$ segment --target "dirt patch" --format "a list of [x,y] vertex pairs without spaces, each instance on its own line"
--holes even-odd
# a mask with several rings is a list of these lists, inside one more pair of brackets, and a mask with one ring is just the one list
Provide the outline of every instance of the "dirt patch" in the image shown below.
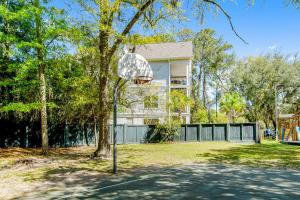
[[[20,176],[11,176],[8,178],[0,179],[0,200],[22,199],[22,197],[30,195],[41,192],[45,193],[51,191],[61,190],[61,188],[66,188],[71,185],[78,184],[83,184],[88,183],[92,180],[98,179],[96,177],[100,177],[104,174],[94,171],[82,170],[71,171],[71,169],[62,167],[61,170],[59,166],[54,170],[59,170],[54,173],[49,175],[46,179],[35,181],[30,181],[26,180],[26,177]],[[17,170],[14,168],[9,169],[0,171],[0,177],[6,174],[10,174]],[[22,171],[30,171],[25,169]]]
[[22,158],[12,161],[6,161],[2,162],[1,170],[10,169],[22,170],[23,169],[35,168],[42,167],[46,165],[51,164],[55,162],[54,159],[50,158]]

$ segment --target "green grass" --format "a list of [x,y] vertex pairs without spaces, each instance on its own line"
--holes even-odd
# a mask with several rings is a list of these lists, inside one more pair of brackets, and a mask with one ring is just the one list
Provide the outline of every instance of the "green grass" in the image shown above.
[[279,168],[296,169],[300,170],[300,146],[281,144],[275,141],[266,141],[261,144],[257,144],[249,146],[237,147],[232,148],[224,150],[216,150],[212,153],[206,153],[200,154],[197,156],[207,158],[209,162],[213,162],[244,165],[256,167],[266,167]]
[[[280,144],[273,142],[265,142],[262,144],[243,144],[223,142],[202,142],[198,143],[157,144],[135,145],[122,145],[118,146],[118,165],[120,172],[125,172],[131,169],[139,167],[156,166],[168,166],[189,163],[202,162],[231,164],[258,167],[288,168],[300,170],[300,146],[295,146]],[[35,181],[49,179],[64,174],[86,171],[105,173],[111,172],[112,160],[98,160],[90,159],[90,156],[94,150],[94,147],[80,147],[78,148],[67,148],[51,149],[50,154],[47,158],[40,156],[40,149],[27,149],[13,148],[1,150],[0,157],[0,167],[2,166],[2,173],[0,173],[0,179],[6,179],[14,177],[20,178],[24,181]],[[27,166],[20,164],[16,165],[20,160],[30,158],[35,159],[33,163]]]

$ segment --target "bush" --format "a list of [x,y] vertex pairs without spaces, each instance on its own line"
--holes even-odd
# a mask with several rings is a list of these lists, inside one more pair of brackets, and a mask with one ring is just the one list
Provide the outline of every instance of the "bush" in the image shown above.
[[172,119],[174,120],[170,120],[170,122],[159,124],[158,123],[155,127],[155,133],[161,136],[158,142],[164,142],[173,141],[174,137],[174,136],[179,134],[181,130],[181,125],[180,120],[178,120]]

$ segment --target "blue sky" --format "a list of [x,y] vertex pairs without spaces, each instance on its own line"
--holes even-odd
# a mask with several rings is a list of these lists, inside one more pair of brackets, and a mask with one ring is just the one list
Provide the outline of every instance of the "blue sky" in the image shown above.
[[252,55],[257,55],[275,50],[276,49],[285,54],[289,54],[299,52],[300,54],[300,9],[297,10],[295,7],[286,5],[283,0],[256,0],[255,4],[250,6],[246,4],[246,0],[236,0],[236,3],[226,1],[221,4],[231,16],[235,27],[240,35],[250,44],[246,45],[235,36],[225,18],[221,13],[217,16],[210,16],[206,17],[204,25],[200,25],[198,20],[192,19],[188,22],[180,26],[185,27],[198,31],[203,28],[212,28],[216,30],[219,36],[223,36],[225,40],[232,44],[235,52],[238,57],[242,57]]
[[[180,28],[189,28],[195,31],[198,31],[204,28],[210,28],[215,29],[218,35],[223,37],[227,41],[234,46],[234,51],[239,58],[251,55],[257,55],[276,50],[280,50],[282,53],[287,54],[300,53],[300,9],[296,9],[295,7],[286,5],[286,0],[255,0],[255,5],[247,5],[247,0],[229,0],[219,1],[224,9],[231,15],[234,26],[238,32],[249,44],[247,45],[237,38],[231,30],[229,23],[221,13],[217,16],[211,15],[205,16],[205,23],[201,25],[195,17],[191,8],[191,0],[185,0],[183,6],[186,10],[186,14],[189,19],[190,20],[179,25]],[[65,8],[70,13],[77,15],[80,8],[67,0],[54,0],[53,4],[61,8]],[[73,9],[65,5],[67,4],[72,5]]]

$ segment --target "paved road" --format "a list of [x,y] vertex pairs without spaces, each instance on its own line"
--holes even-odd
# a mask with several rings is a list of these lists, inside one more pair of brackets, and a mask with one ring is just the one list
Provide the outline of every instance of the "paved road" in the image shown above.
[[109,176],[105,177],[97,177],[81,175],[82,178],[69,180],[65,178],[54,188],[49,187],[47,192],[39,191],[20,197],[19,199],[143,199],[233,199],[300,199],[300,171],[284,170],[276,170],[258,169],[235,166],[228,166],[212,164],[192,164],[169,168],[152,168],[140,170],[135,173],[113,177]]

